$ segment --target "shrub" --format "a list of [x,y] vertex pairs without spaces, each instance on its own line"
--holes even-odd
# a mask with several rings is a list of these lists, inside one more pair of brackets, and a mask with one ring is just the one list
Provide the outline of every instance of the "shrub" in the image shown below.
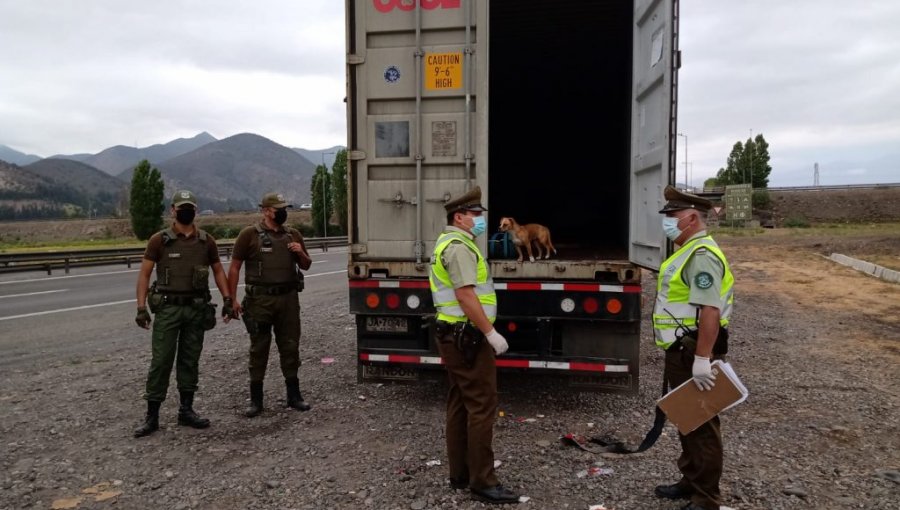
[[296,223],[291,225],[291,226],[299,231],[304,238],[308,238],[315,237],[315,229],[311,225],[304,223]]
[[771,204],[771,198],[767,190],[759,190],[753,192],[752,199],[752,207],[755,209],[768,209]]
[[801,217],[793,217],[785,219],[784,223],[784,227],[791,228],[810,228],[810,223],[805,218]]
[[218,240],[221,239],[231,239],[237,237],[242,227],[238,226],[217,224],[211,224],[207,225],[203,225],[201,228]]

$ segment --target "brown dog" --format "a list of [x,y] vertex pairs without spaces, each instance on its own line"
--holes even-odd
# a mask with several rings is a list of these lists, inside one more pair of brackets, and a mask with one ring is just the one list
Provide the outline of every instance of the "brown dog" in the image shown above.
[[[523,262],[523,257],[522,246],[526,247],[530,261],[534,263],[535,259],[532,250],[532,242],[537,250],[537,258],[549,259],[550,252],[557,253],[551,241],[549,229],[547,227],[537,224],[532,224],[520,225],[511,217],[502,217],[500,223],[499,230],[502,232],[510,231],[518,254],[518,262]],[[542,254],[542,246],[546,252]]]

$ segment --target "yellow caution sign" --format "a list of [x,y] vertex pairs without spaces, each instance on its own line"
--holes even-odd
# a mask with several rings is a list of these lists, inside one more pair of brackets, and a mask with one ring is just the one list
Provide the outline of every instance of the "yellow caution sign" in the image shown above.
[[425,57],[424,76],[424,81],[426,90],[440,90],[461,89],[463,84],[462,81],[463,52],[454,52],[452,53],[426,53]]

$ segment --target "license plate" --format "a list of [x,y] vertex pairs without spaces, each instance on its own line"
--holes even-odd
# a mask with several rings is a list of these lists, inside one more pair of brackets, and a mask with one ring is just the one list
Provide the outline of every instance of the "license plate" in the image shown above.
[[363,365],[363,379],[380,379],[403,380],[417,380],[419,375],[417,370],[402,367]]
[[366,317],[366,331],[371,332],[397,332],[406,333],[408,330],[408,325],[407,318],[403,317]]

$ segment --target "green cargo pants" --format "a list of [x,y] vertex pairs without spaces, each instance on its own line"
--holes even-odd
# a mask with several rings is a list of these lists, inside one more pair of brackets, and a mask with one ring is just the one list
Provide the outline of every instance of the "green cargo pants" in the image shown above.
[[262,295],[246,296],[243,301],[244,319],[250,333],[249,370],[251,382],[261,382],[265,377],[273,331],[280,358],[281,371],[285,379],[297,377],[300,365],[299,344],[301,333],[299,297],[295,291],[279,295]]
[[179,391],[195,392],[198,386],[199,362],[203,345],[204,330],[202,325],[205,306],[164,304],[155,314],[152,330],[152,358],[144,398],[149,401],[163,401],[166,397],[172,367],[177,355],[176,380]]

